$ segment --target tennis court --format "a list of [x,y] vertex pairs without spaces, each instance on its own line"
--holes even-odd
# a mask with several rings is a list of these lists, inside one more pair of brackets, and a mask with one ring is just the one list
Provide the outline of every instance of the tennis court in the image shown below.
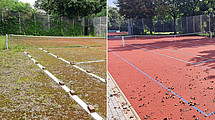
[[[23,77],[21,78],[31,79],[28,77],[32,76],[32,81],[34,81],[34,84],[30,82],[29,85],[29,90],[23,86],[20,87],[25,91],[33,91],[30,98],[34,99],[37,94],[42,94],[44,101],[39,101],[35,100],[35,103],[38,109],[37,112],[30,110],[20,108],[20,113],[16,112],[14,115],[4,116],[4,118],[11,118],[15,117],[28,119],[33,117],[39,119],[53,118],[54,117],[60,119],[105,119],[106,117],[106,74],[106,54],[105,50],[106,46],[106,39],[102,38],[89,38],[85,37],[81,38],[75,37],[50,37],[10,35],[8,40],[9,42],[9,49],[11,50],[20,48],[22,52],[18,52],[31,67],[27,70],[29,71],[24,71],[27,67],[25,63],[20,64],[26,68],[21,71]],[[42,86],[38,90],[32,86],[35,84],[39,84]],[[26,76],[26,74],[31,71],[38,71],[34,74],[32,72],[30,76]],[[22,102],[22,100],[18,99],[15,101],[11,100],[11,105],[15,102]],[[20,104],[17,103],[12,106],[16,107]],[[4,105],[1,107],[7,108],[10,106]],[[17,109],[13,108],[12,107],[10,111],[13,111]],[[25,117],[21,115],[25,113]],[[41,112],[44,116],[40,116]],[[52,115],[51,118],[47,116]],[[57,107],[54,106],[55,102]],[[37,104],[42,104],[42,106]],[[17,77],[16,75],[13,76]]]
[[214,57],[215,49],[215,38],[210,39],[209,34],[205,34],[201,36],[194,34],[187,35],[149,36],[129,36],[114,38],[110,38],[108,41],[108,69],[110,73],[131,104],[134,108],[141,119],[204,119],[211,120],[215,119],[214,112],[215,112],[214,105],[215,104],[214,91],[215,72],[214,65],[215,61]]

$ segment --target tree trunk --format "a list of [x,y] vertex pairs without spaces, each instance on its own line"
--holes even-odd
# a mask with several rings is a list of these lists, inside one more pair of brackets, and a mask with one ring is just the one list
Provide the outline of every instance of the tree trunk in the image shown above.
[[78,17],[78,21],[80,21],[79,10],[77,12]]

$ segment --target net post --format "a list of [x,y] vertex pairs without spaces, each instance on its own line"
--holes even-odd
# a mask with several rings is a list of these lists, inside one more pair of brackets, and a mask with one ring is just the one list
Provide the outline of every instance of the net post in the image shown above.
[[7,51],[9,47],[8,46],[8,34],[6,34],[6,43]]
[[123,46],[124,48],[124,36],[122,36],[122,40]]
[[213,32],[209,31],[210,37],[211,40],[212,38],[212,33]]

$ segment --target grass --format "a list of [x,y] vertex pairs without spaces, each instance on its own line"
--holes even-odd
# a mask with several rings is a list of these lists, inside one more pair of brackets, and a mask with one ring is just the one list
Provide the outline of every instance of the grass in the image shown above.
[[2,50],[6,49],[6,40],[5,36],[0,36],[0,50]]
[[[15,43],[11,41],[9,41],[9,48],[7,48],[15,52],[18,52],[23,51],[21,50],[26,48],[26,44],[23,44],[23,45]],[[6,37],[4,36],[0,36],[0,50],[6,50],[7,49],[6,46]]]
[[[50,78],[46,75],[28,58],[26,56],[23,52],[15,52],[12,50],[4,50],[0,52],[0,62],[1,64],[3,59],[8,64],[2,68],[0,64],[0,73],[2,73],[0,76],[0,88],[1,86],[0,92],[5,94],[1,95],[0,106],[4,109],[1,109],[0,115],[2,119],[32,119],[33,116],[35,120],[36,119],[40,119],[47,118],[52,119],[56,118],[67,119],[71,118],[76,119],[80,119],[84,118],[90,120],[92,118],[87,114],[85,112],[77,103],[69,98],[65,97],[67,94],[64,93],[63,89],[57,87],[56,83]],[[72,105],[76,105],[76,108],[73,108]],[[17,62],[18,58],[22,61]],[[9,68],[6,66],[12,66]]]
[[82,47],[82,45],[69,45],[71,46],[67,45],[66,47]]
[[91,45],[88,47],[102,47],[102,45]]

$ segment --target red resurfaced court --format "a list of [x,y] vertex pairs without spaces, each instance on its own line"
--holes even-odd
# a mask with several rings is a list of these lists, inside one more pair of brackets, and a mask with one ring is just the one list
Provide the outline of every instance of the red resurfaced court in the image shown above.
[[125,47],[123,47],[121,39],[108,39],[108,69],[111,74],[120,88],[132,105],[141,119],[176,119],[174,120],[183,119],[187,120],[194,119],[200,119],[214,120],[215,118],[214,111],[215,113],[215,94],[214,89],[215,73],[214,64],[215,48],[214,44],[215,40],[207,37],[193,36],[189,36],[185,37],[180,37],[174,38],[170,37],[166,38],[162,37],[155,38],[143,38],[129,39],[125,40]]

